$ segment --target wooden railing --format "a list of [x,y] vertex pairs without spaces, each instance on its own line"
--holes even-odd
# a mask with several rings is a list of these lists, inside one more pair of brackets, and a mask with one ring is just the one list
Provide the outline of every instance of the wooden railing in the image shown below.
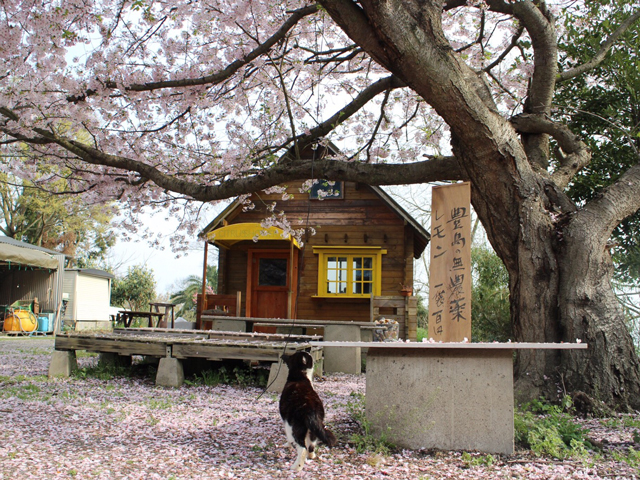
[[242,305],[241,292],[239,291],[234,294],[206,294],[204,303],[201,293],[197,295],[196,329],[207,329],[207,326],[203,324],[201,317],[203,313],[214,315],[233,316],[240,316],[242,311]]

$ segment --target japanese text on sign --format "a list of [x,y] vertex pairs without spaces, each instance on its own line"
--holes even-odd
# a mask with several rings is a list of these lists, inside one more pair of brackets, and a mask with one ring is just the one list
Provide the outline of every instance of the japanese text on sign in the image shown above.
[[436,341],[451,342],[459,342],[465,339],[471,340],[471,253],[470,183],[466,182],[456,184],[434,187],[432,193],[431,250],[429,308],[429,337]]

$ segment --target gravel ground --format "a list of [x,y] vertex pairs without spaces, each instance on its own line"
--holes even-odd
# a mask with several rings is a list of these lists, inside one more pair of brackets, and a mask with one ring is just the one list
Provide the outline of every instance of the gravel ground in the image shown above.
[[[539,457],[528,451],[517,451],[514,455],[489,457],[475,453],[401,450],[390,454],[358,453],[349,439],[358,429],[350,407],[364,392],[364,375],[330,375],[316,381],[316,387],[325,403],[328,426],[338,435],[339,445],[330,451],[322,446],[317,460],[308,460],[302,473],[296,475],[289,470],[295,458],[294,451],[285,447],[285,439],[277,407],[277,395],[262,393],[261,389],[219,386],[186,385],[178,389],[156,387],[150,377],[119,378],[104,381],[89,377],[50,380],[46,377],[53,344],[51,337],[0,337],[0,479],[199,479],[338,478],[351,480],[374,478],[423,479],[452,478],[456,479],[499,478],[535,479],[600,478],[639,478],[640,471],[615,452],[628,456],[629,448],[640,449],[633,441],[633,428],[621,425],[640,422],[640,415],[622,418],[584,421],[590,429],[589,436],[604,446],[599,453],[590,452],[586,458],[567,460]],[[79,357],[80,368],[96,363],[96,357]]]

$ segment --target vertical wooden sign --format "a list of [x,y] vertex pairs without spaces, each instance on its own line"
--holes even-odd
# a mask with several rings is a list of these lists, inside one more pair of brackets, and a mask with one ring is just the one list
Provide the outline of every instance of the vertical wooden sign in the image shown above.
[[429,337],[436,341],[451,342],[471,341],[471,228],[470,205],[470,184],[465,182],[455,184],[433,187],[432,192],[429,310]]

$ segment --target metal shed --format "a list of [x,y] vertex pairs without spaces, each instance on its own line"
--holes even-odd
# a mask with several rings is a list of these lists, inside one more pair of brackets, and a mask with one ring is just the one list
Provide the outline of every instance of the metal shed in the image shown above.
[[65,255],[56,251],[36,246],[7,237],[1,235],[0,240],[0,305],[10,305],[17,301],[32,301],[37,297],[41,311],[55,312],[62,299]]

